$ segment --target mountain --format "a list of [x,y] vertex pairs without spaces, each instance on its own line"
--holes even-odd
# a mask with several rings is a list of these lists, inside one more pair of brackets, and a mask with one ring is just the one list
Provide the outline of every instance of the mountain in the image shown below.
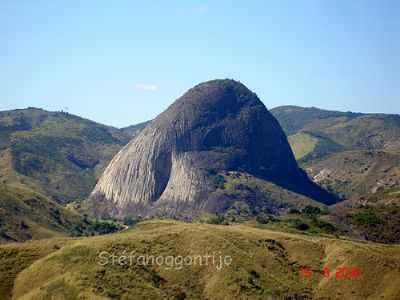
[[213,299],[292,299],[317,300],[350,299],[354,300],[377,299],[396,300],[400,298],[400,251],[397,245],[384,245],[368,242],[360,242],[330,237],[288,233],[259,228],[249,225],[222,226],[205,224],[189,224],[180,222],[155,220],[139,223],[136,227],[117,234],[79,239],[53,239],[0,246],[0,298],[5,300],[12,299]]
[[130,140],[131,136],[118,129],[107,126],[63,112],[50,112],[35,108],[29,108],[0,112],[0,167],[0,182],[7,183],[17,182],[25,184],[31,188],[44,194],[59,203],[67,203],[72,201],[86,198],[95,184],[96,180],[115,153]]
[[367,114],[347,112],[329,111],[316,108],[307,108],[295,106],[281,106],[271,110],[271,113],[275,116],[290,139],[292,147],[300,160],[305,161],[323,157],[329,154],[347,150],[370,150],[383,149],[391,151],[395,151],[400,150],[400,115],[374,114]]
[[[182,218],[190,218],[204,212],[221,213],[243,202],[252,210],[275,207],[274,196],[262,191],[263,187],[254,183],[257,178],[288,190],[293,194],[306,196],[327,204],[335,203],[336,198],[311,182],[303,171],[298,167],[285,135],[275,118],[271,115],[256,95],[240,83],[232,80],[214,80],[197,85],[188,91],[152,121],[113,158],[92,193],[88,205],[97,215],[107,215],[119,218],[130,216],[166,215]],[[235,190],[243,190],[241,194],[233,195],[228,187],[237,179],[243,179]]]
[[281,106],[271,109],[271,113],[275,116],[280,123],[283,129],[287,135],[291,135],[310,127],[323,127],[322,124],[331,125],[329,124],[334,124],[340,120],[350,120],[363,115],[358,113],[349,112],[345,112],[325,110],[314,107],[305,107],[286,105],[288,106]]
[[379,190],[395,188],[400,181],[400,115],[346,113],[331,111],[327,111],[315,108],[306,108],[291,106],[284,106],[273,109],[272,112],[287,133],[292,148],[298,160],[316,182],[341,195],[345,199],[369,197],[370,194],[374,194]]
[[95,232],[92,222],[76,212],[70,210],[64,206],[74,200],[78,202],[87,197],[95,184],[96,180],[112,157],[119,149],[129,141],[130,135],[124,133],[118,129],[103,125],[63,112],[50,112],[35,108],[29,108],[0,112],[0,243],[45,238],[75,234],[91,234]]
[[271,110],[289,136],[289,141],[298,161],[315,182],[338,195],[345,201],[331,207],[328,221],[336,226],[342,233],[352,237],[388,243],[395,243],[400,241],[400,141],[400,115],[369,114],[329,111],[313,108],[307,108],[291,106],[283,106]]
[[143,122],[136,124],[132,125],[122,128],[121,127],[121,131],[128,135],[132,137],[135,137],[140,131],[146,127],[146,125],[151,121],[145,121],[147,122]]

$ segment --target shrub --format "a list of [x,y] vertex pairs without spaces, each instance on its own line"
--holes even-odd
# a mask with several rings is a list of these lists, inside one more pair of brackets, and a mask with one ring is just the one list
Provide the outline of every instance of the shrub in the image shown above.
[[175,296],[175,300],[183,300],[187,299],[187,296],[185,292],[180,292]]
[[139,221],[138,219],[131,217],[125,217],[123,221],[124,224],[128,226],[132,226],[136,225]]
[[302,221],[299,219],[292,219],[294,220],[290,220],[290,225],[294,228],[298,230],[305,231],[311,228],[310,227],[307,223],[306,223]]
[[209,218],[207,223],[211,224],[220,225],[228,225],[229,223],[224,217],[223,215],[213,215]]
[[290,209],[289,209],[288,213],[291,214],[301,214],[301,213],[298,209],[292,208]]
[[358,213],[353,216],[353,220],[357,223],[363,225],[373,226],[378,224],[380,222],[379,219],[375,213],[372,209],[369,209]]
[[96,234],[107,234],[112,233],[118,231],[122,229],[121,225],[113,221],[105,220],[96,220],[92,222],[92,224],[88,227],[89,232]]
[[253,214],[249,206],[246,202],[240,201],[235,201],[231,207],[228,211],[231,216],[233,215],[237,217],[235,218],[242,221],[251,219],[253,216]]
[[312,224],[313,225],[318,228],[328,233],[333,233],[337,230],[335,226],[330,223],[317,219],[313,219]]
[[329,215],[330,213],[329,209],[326,207],[324,207],[321,211],[321,215]]
[[266,224],[270,222],[270,217],[264,213],[259,213],[256,218],[256,221],[261,224]]
[[302,211],[302,213],[310,216],[315,216],[321,214],[321,209],[318,207],[310,206],[306,206]]

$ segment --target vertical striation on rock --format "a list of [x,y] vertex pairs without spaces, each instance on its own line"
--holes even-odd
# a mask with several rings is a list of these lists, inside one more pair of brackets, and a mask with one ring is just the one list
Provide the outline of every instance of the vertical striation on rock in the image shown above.
[[271,115],[257,96],[240,83],[233,80],[214,80],[197,85],[188,91],[151,122],[127,145],[113,158],[91,194],[89,201],[97,214],[106,214],[114,217],[159,215],[178,216],[185,214],[194,216],[206,210],[209,195],[218,188],[213,182],[214,175],[230,171],[244,172],[325,203],[331,203],[335,201],[334,197],[311,182],[302,170],[298,167],[285,135],[276,119]]

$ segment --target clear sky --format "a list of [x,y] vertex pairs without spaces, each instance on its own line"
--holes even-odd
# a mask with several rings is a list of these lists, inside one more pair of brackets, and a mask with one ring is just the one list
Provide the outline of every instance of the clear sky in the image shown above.
[[251,1],[172,1],[100,1],[78,0],[56,1],[0,0],[0,110],[33,106],[51,110],[60,110],[68,107],[69,112],[106,124],[121,127],[153,118],[189,88],[200,82],[217,78],[233,78],[241,81],[257,94],[268,108],[290,104],[348,111],[400,113],[400,1],[379,0]]

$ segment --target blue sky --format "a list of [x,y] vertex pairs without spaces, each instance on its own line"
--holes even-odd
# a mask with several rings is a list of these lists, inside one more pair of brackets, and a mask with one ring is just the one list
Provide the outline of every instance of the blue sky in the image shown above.
[[83,1],[28,1],[0,0],[0,110],[33,106],[51,110],[60,110],[67,107],[70,112],[110,125],[121,127],[153,118],[189,88],[200,82],[216,78],[233,78],[241,81],[257,94],[268,108],[289,104],[348,111],[400,113],[400,6],[399,1],[378,0],[252,1]]

